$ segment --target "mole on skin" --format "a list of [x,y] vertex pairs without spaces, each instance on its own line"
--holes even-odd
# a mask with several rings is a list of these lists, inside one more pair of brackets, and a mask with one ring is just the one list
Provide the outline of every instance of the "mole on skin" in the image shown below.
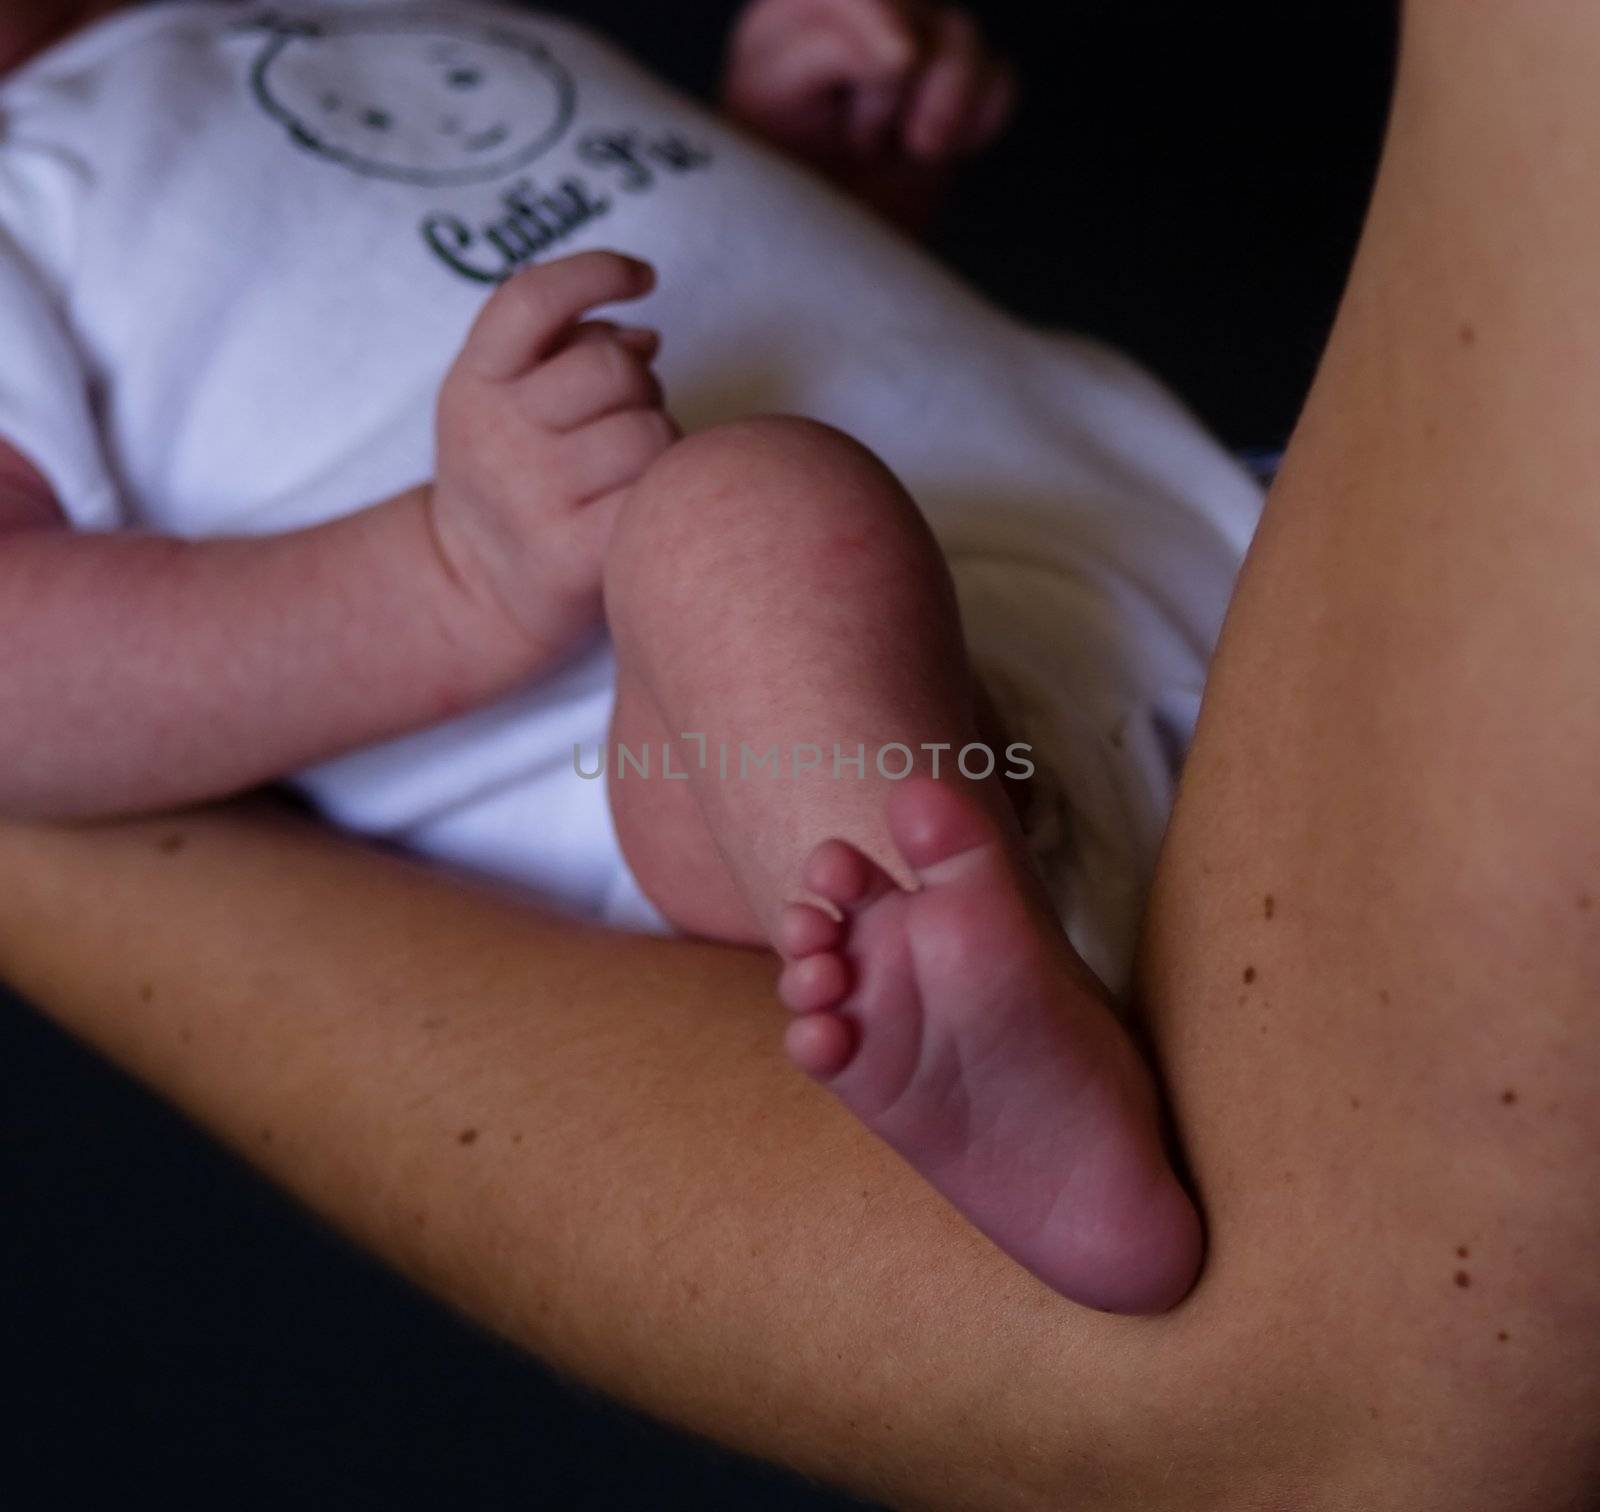
[[1462,345],[1470,347],[1475,344],[1477,335],[1475,327],[1468,322],[1461,325],[1459,332],[1459,338]]
[[1246,985],[1252,984],[1256,979],[1257,974],[1256,969],[1253,965],[1245,967],[1243,974],[1243,980]]
[[478,1137],[478,1130],[470,1128],[462,1130],[458,1137],[458,1142],[463,1145],[470,1145],[475,1142]]
[[1471,1280],[1469,1273],[1463,1270],[1458,1270],[1455,1274],[1454,1278],[1455,1284],[1458,1288],[1466,1288],[1470,1286]]
[[1507,1105],[1514,1105],[1517,1101],[1518,1095],[1514,1089],[1507,1088],[1502,1094],[1501,1099],[1502,1104]]
[[1275,897],[1270,893],[1264,896],[1263,907],[1264,918],[1269,921],[1273,919],[1275,912]]
[[181,851],[186,844],[186,836],[179,831],[165,836],[158,843],[158,849],[164,854],[173,855]]
[[1465,1244],[1457,1248],[1456,1253],[1458,1258],[1465,1259],[1469,1258],[1469,1248]]

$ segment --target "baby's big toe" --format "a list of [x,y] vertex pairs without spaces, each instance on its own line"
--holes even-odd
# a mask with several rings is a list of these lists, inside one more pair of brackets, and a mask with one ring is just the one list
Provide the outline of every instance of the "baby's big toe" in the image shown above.
[[889,799],[888,818],[891,833],[899,850],[911,867],[922,870],[962,853],[993,844],[998,839],[993,821],[984,813],[973,793],[964,784],[927,777],[912,777],[895,790]]

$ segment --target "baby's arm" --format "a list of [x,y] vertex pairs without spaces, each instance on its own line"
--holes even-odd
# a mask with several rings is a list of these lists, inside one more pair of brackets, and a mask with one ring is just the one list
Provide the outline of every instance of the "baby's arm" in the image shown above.
[[1016,83],[1010,66],[989,48],[974,17],[961,7],[934,0],[750,0],[731,34],[722,92],[725,108],[736,121],[806,161],[909,231],[925,229],[957,165],[990,145],[1010,122]]
[[612,253],[588,253],[526,272],[500,289],[487,304],[441,392],[437,479],[329,524],[271,537],[193,541],[129,534],[75,534],[64,528],[48,486],[15,450],[0,445],[0,812],[17,816],[84,817],[166,807],[238,791],[337,753],[459,713],[540,675],[598,623],[601,554],[620,492],[674,437],[648,366],[653,336],[578,319],[589,307],[646,293],[649,268]]

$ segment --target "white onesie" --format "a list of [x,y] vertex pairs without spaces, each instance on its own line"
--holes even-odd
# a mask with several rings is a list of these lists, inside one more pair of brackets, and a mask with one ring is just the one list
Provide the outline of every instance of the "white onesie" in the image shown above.
[[[433,469],[432,407],[441,378],[494,282],[531,261],[591,247],[616,247],[654,263],[660,287],[627,316],[663,330],[660,370],[674,415],[688,428],[761,410],[808,414],[857,435],[898,473],[934,523],[953,565],[974,657],[1060,797],[1060,811],[1035,837],[1070,934],[1100,975],[1120,986],[1217,628],[1259,507],[1256,487],[1163,389],[1126,360],[1083,340],[1023,328],[862,209],[657,81],[602,40],[562,20],[459,1],[396,5],[383,0],[172,0],[115,14],[0,81],[0,433],[35,461],[78,529],[142,528],[188,537],[285,531],[355,510],[424,480]],[[577,913],[642,927],[660,923],[621,861],[601,782],[584,779],[604,738],[614,671],[609,646],[599,642],[556,676],[489,708],[299,773],[298,785],[337,823],[527,884]]]

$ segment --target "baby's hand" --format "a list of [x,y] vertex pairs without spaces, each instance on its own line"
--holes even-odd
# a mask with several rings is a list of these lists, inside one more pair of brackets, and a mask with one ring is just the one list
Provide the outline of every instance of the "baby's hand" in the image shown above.
[[917,197],[929,199],[953,165],[990,145],[1008,124],[1015,100],[1015,77],[1009,65],[987,47],[976,21],[964,10],[932,0],[753,0],[734,27],[724,82],[724,104],[734,119],[836,177],[901,220],[915,217]]
[[659,342],[653,331],[579,319],[590,307],[641,297],[654,286],[650,266],[617,253],[591,250],[514,275],[488,300],[444,382],[438,406],[438,462],[430,509],[445,564],[469,591],[498,603],[529,641],[535,660],[554,659],[600,622],[602,562],[616,511],[627,488],[678,436],[663,408],[660,387],[650,367]]

